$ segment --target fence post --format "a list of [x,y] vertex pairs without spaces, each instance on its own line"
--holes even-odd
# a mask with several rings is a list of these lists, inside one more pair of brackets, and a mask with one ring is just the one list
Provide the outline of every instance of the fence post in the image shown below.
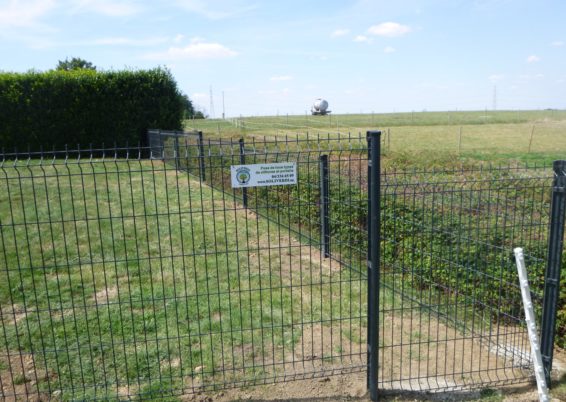
[[379,304],[379,286],[380,280],[379,276],[380,262],[380,153],[380,141],[381,131],[367,131],[369,157],[368,160],[368,260],[367,264],[368,270],[368,329],[367,350],[368,354],[367,361],[367,384],[369,391],[371,400],[376,401],[378,396],[377,392],[378,368],[378,346]]
[[320,173],[320,210],[321,232],[321,242],[323,254],[325,258],[330,257],[330,237],[329,214],[329,178],[328,155],[320,155],[319,159]]
[[200,180],[204,181],[206,180],[205,171],[204,148],[203,139],[203,135],[202,131],[198,131],[198,136],[197,145],[198,143],[199,162]]
[[556,320],[559,297],[559,293],[561,261],[563,246],[566,205],[566,160],[558,160],[553,163],[554,176],[552,195],[550,222],[550,230],[548,246],[547,263],[545,274],[545,282],[541,329],[541,351],[547,384],[550,388],[550,375],[552,367],[554,339],[556,327]]
[[158,134],[159,142],[161,157],[162,161],[165,162],[165,148],[163,136],[161,130],[158,130],[157,132]]
[[178,132],[175,132],[175,164],[176,170],[179,170],[180,169],[179,142],[179,136]]
[[[241,165],[245,165],[246,161],[245,154],[245,145],[244,140],[242,137],[239,141],[240,159],[240,163]],[[246,209],[248,208],[248,190],[245,186],[242,190],[243,204]]]

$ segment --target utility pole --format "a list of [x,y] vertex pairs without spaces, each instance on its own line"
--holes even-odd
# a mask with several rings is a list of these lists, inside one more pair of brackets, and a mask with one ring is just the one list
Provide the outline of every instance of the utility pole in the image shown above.
[[224,121],[225,117],[225,106],[224,91],[222,91],[222,118]]

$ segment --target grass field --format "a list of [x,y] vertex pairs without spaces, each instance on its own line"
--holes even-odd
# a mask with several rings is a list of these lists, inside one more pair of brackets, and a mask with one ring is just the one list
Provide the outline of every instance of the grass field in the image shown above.
[[382,130],[383,148],[386,154],[385,163],[420,165],[431,163],[440,166],[459,161],[496,161],[513,160],[521,162],[545,162],[562,157],[566,154],[566,111],[560,110],[536,111],[427,112],[349,115],[248,117],[229,119],[186,120],[185,129],[201,130],[207,138],[220,136],[224,138],[276,137],[313,135],[332,136],[376,130]]
[[[228,194],[212,188],[155,160],[87,160],[70,162],[8,162],[0,168],[0,382],[8,392],[36,392],[46,398],[58,395],[63,400],[95,398],[121,399],[137,393],[141,398],[164,397],[168,389],[181,394],[208,386],[244,382],[261,382],[275,377],[346,366],[363,371],[366,348],[366,281],[357,273],[321,256],[321,251],[293,233],[289,227],[245,209]],[[448,166],[479,161],[544,162],[566,156],[566,111],[415,113],[382,115],[288,116],[186,122],[187,128],[202,129],[206,137],[246,138],[318,135],[335,136],[376,128],[383,129],[384,166]],[[409,363],[382,377],[442,376],[467,365],[474,374],[457,381],[477,381],[483,371],[507,376],[505,363],[478,344],[437,320],[432,313],[383,289],[380,309],[390,312],[382,320],[384,356],[391,367],[404,361]],[[456,343],[470,355],[458,357]],[[518,335],[522,328],[502,328]],[[484,357],[472,360],[473,351]],[[292,214],[283,208],[281,216]]]
[[355,272],[335,270],[329,263],[321,263],[320,251],[296,240],[284,228],[247,211],[224,194],[158,162],[121,160],[21,166],[0,169],[1,268],[0,277],[2,380],[23,393],[26,387],[48,396],[58,391],[63,399],[112,398],[134,394],[162,396],[165,391],[185,392],[207,385],[272,378],[280,371],[279,361],[295,362],[294,348],[299,340],[308,338],[314,322],[324,321],[338,329],[320,357],[331,360],[364,353],[365,282]]

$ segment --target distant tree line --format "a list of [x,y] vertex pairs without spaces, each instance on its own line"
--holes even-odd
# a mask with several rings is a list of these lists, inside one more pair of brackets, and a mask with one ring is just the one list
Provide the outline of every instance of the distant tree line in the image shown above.
[[92,63],[80,58],[74,58],[74,57],[70,60],[66,59],[63,61],[59,60],[55,70],[64,71],[68,71],[84,69],[96,71],[96,67]]

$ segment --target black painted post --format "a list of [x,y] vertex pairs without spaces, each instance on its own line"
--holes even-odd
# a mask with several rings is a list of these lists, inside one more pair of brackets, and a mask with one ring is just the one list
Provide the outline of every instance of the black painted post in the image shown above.
[[368,172],[368,260],[367,264],[368,268],[368,336],[367,347],[368,351],[367,370],[368,374],[367,383],[371,400],[376,401],[378,397],[377,383],[378,379],[378,357],[379,293],[380,243],[380,143],[381,131],[367,131],[369,149]]
[[203,136],[202,131],[198,131],[198,141],[197,139],[199,158],[199,165],[200,177],[201,181],[205,181],[206,179],[205,172],[205,168],[204,151]]
[[328,155],[321,155],[319,159],[320,173],[320,210],[321,232],[321,244],[324,257],[326,258],[330,257],[330,236],[329,213],[329,178]]
[[[244,140],[242,137],[239,141],[240,158],[240,162],[241,166],[246,164],[245,153],[245,145]],[[246,209],[248,208],[248,190],[245,186],[242,190],[243,204]]]
[[180,164],[179,145],[179,135],[176,131],[175,134],[175,164],[176,170],[179,170],[180,168]]
[[550,375],[552,367],[553,355],[554,339],[556,328],[556,320],[559,297],[560,276],[564,234],[566,205],[566,160],[554,161],[553,168],[555,175],[553,185],[550,224],[550,230],[548,248],[547,264],[545,274],[545,282],[541,329],[541,351],[547,385],[550,389]]
[[165,155],[165,151],[164,138],[160,130],[157,131],[158,134],[160,150],[161,154],[161,158],[164,163],[166,160]]

